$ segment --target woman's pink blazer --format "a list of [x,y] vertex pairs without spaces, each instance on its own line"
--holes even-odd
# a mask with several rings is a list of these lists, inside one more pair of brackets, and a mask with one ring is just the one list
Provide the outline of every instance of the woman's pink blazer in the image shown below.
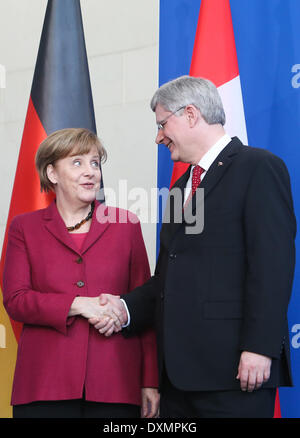
[[81,316],[68,318],[69,307],[76,296],[97,296],[102,293],[121,295],[144,283],[150,276],[149,265],[140,226],[136,216],[120,209],[108,208],[103,215],[103,208],[97,202],[89,232],[80,251],[68,233],[54,202],[47,208],[15,217],[10,226],[3,281],[4,305],[10,317],[24,324],[19,343],[12,395],[12,405],[21,404],[39,400],[57,400],[81,398],[84,390],[86,399],[91,401],[141,404],[141,387],[157,387],[158,383],[155,335],[151,331],[126,340],[120,332],[107,338],[102,335]]

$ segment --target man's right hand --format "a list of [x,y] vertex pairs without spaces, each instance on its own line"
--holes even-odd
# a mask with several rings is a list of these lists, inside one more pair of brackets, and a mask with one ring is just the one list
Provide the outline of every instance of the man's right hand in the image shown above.
[[75,298],[70,308],[68,316],[70,317],[80,315],[85,318],[89,320],[93,325],[99,323],[99,328],[103,329],[105,327],[104,333],[113,327],[113,331],[118,331],[122,330],[122,325],[119,318],[120,316],[120,312],[117,306],[111,305],[109,300],[102,298],[100,301],[100,297],[82,297],[80,296]]
[[126,309],[124,305],[119,296],[108,294],[101,294],[99,298],[99,302],[100,306],[107,306],[111,309],[118,319],[117,324],[114,319],[110,318],[109,320],[105,320],[96,318],[90,318],[89,321],[99,332],[107,337],[111,336],[113,333],[121,331],[123,326],[127,323],[128,317]]

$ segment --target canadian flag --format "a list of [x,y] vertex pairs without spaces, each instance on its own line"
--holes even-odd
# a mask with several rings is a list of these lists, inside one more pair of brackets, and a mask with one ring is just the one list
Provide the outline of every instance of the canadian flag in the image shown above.
[[[240,79],[233,27],[229,0],[201,0],[201,3],[190,70],[190,76],[201,77],[211,80],[217,87],[222,100],[226,116],[225,130],[231,136],[237,136],[246,146],[248,142]],[[172,187],[175,181],[187,170],[188,164],[179,162],[174,163],[170,187]],[[275,419],[281,417],[280,405],[278,391],[277,392],[274,415]]]
[[[190,70],[190,76],[201,77],[211,80],[217,87],[222,100],[226,116],[225,130],[229,135],[238,137],[244,144],[248,144],[240,80],[233,28],[229,0],[202,0],[199,15]],[[184,173],[188,166],[186,163],[174,163],[171,185]]]

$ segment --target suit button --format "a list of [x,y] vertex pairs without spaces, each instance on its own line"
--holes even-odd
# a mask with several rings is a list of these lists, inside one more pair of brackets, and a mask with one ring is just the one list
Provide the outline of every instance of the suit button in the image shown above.
[[160,295],[161,299],[162,301],[164,298],[164,293],[162,290]]
[[79,281],[75,284],[80,288],[82,287],[86,284],[82,281]]
[[80,258],[76,259],[76,263],[81,264],[83,261],[82,257],[78,257]]

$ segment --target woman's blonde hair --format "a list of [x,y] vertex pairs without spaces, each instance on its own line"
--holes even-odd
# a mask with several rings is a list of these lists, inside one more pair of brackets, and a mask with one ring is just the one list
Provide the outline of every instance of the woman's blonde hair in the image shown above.
[[49,192],[49,191],[53,190],[53,185],[47,175],[47,168],[50,164],[54,165],[59,160],[69,156],[88,154],[95,145],[99,154],[100,161],[105,161],[107,157],[106,151],[96,134],[84,128],[68,128],[56,131],[49,135],[40,145],[35,158],[36,168],[39,174],[41,191]]

